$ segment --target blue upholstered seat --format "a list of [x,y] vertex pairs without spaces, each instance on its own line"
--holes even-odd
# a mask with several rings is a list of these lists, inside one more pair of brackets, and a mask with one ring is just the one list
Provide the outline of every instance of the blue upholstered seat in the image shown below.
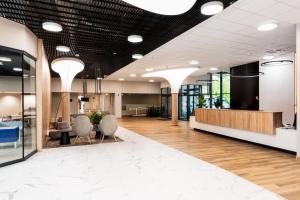
[[17,142],[19,139],[19,127],[1,127],[0,130],[0,143]]

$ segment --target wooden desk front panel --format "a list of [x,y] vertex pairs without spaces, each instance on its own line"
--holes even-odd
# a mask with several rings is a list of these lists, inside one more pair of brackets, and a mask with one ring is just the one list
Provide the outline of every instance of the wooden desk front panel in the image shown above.
[[219,126],[230,128],[238,129],[255,132],[267,134],[274,135],[277,127],[282,127],[282,113],[276,112],[269,112],[238,110],[233,110],[211,109],[196,109],[195,113],[195,117],[197,122],[209,124]]

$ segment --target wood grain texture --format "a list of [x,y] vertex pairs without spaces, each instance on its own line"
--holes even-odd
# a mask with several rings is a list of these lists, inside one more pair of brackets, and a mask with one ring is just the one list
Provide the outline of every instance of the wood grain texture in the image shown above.
[[282,113],[278,112],[269,112],[241,110],[209,109],[204,109],[200,108],[195,110],[195,118],[197,122],[204,123],[212,125],[225,127],[228,128],[238,129],[272,135],[276,134],[276,128],[282,126]]
[[261,146],[207,133],[195,131],[188,126],[188,122],[179,121],[179,126],[172,126],[170,121],[162,121],[157,119],[141,118],[124,118],[119,121],[120,125],[141,135],[145,136],[181,151],[198,158],[218,166],[271,191],[277,193],[290,200],[300,200],[300,160],[296,160],[294,155]]

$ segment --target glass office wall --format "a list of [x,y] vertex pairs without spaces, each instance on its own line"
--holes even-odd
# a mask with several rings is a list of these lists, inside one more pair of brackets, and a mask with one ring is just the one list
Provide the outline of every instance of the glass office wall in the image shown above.
[[29,55],[21,51],[0,46],[0,167],[23,160],[36,151],[36,117],[35,110],[36,106],[35,71],[35,60]]

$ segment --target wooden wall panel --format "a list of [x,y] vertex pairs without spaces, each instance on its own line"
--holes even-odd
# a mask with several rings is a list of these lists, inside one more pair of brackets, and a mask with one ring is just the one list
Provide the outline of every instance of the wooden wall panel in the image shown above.
[[268,112],[256,111],[234,110],[210,109],[203,109],[199,108],[201,109],[196,109],[195,113],[195,117],[197,122],[203,123],[230,128],[238,129],[255,132],[272,135],[276,134],[276,128],[282,126],[282,112]]

